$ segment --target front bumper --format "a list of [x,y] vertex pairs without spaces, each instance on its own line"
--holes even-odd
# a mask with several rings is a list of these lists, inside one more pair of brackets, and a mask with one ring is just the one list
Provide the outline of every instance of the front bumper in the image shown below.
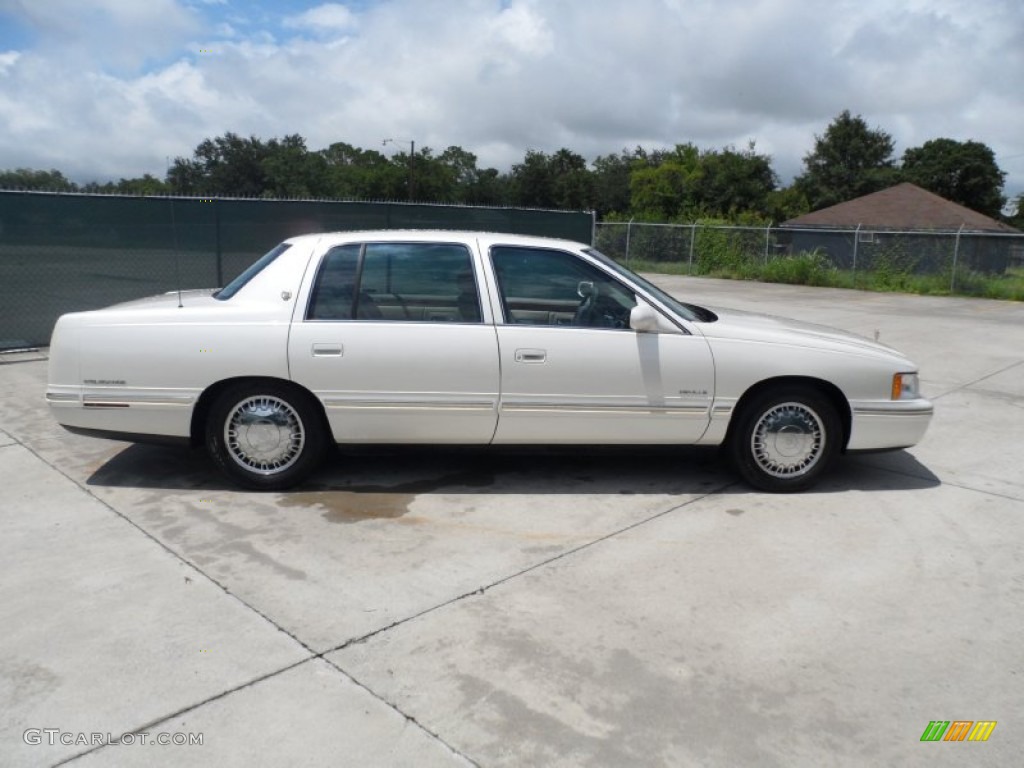
[[888,401],[851,402],[851,431],[847,449],[852,451],[896,449],[909,447],[918,443],[923,437],[933,416],[934,406],[930,401],[921,398],[912,400]]

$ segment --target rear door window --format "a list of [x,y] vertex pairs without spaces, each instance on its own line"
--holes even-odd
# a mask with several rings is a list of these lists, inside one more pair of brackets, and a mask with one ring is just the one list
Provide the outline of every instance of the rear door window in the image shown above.
[[342,246],[329,251],[322,261],[311,296],[307,320],[358,320],[416,322],[478,323],[482,320],[479,295],[470,252],[467,247],[457,244],[411,243],[367,243]]

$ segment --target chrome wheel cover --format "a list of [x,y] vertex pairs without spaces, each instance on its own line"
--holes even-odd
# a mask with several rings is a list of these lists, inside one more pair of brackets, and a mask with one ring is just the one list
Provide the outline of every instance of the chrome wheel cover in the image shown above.
[[826,437],[824,425],[818,414],[806,404],[798,402],[786,402],[774,406],[761,415],[754,428],[751,439],[752,456],[759,469],[768,475],[779,478],[791,478],[803,475],[812,469],[822,456]]
[[274,396],[260,395],[246,398],[232,408],[225,422],[223,434],[224,444],[231,458],[246,471],[264,476],[280,473],[294,464],[300,456],[305,442],[304,426],[296,410],[287,402]]

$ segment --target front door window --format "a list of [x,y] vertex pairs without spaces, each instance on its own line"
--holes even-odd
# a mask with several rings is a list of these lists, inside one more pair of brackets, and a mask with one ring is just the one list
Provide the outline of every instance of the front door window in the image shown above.
[[500,293],[505,324],[554,325],[594,328],[628,329],[630,310],[637,305],[634,293],[602,271],[572,254],[555,250],[513,247],[494,247],[490,253]]

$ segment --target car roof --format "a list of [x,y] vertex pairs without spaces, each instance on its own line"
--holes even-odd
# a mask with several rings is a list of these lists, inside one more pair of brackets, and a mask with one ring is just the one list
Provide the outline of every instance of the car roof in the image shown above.
[[586,247],[586,243],[565,239],[507,233],[464,230],[438,230],[394,229],[392,230],[362,230],[314,233],[289,238],[286,242],[296,245],[305,243],[310,245],[321,240],[341,242],[357,241],[364,242],[394,241],[398,240],[408,242],[447,242],[469,240],[477,240],[485,248],[496,244],[575,249]]

